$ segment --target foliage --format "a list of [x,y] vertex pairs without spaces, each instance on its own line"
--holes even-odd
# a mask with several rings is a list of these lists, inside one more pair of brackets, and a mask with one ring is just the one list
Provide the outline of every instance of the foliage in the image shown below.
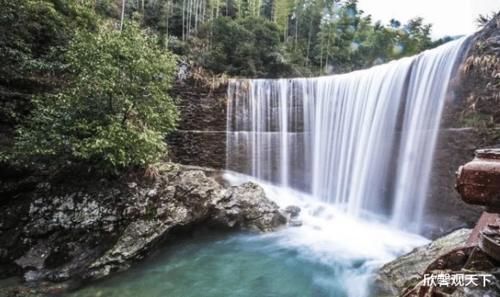
[[[127,16],[132,17],[142,15],[142,24],[153,29],[163,36],[164,44],[212,71],[219,73],[224,72],[231,75],[271,77],[345,72],[368,67],[394,59],[412,55],[445,42],[447,38],[435,43],[430,40],[431,26],[418,17],[404,24],[392,18],[386,25],[372,21],[371,17],[358,8],[357,0],[234,0],[230,1],[208,0],[145,0],[144,8],[138,0],[126,0]],[[272,46],[264,51],[270,53],[267,58],[257,53],[260,49],[252,49],[260,37],[253,37],[259,29],[262,34],[270,34],[264,38],[272,41]],[[269,57],[274,57],[271,61],[276,68],[266,67]],[[111,0],[98,0],[113,2],[117,11],[121,7]],[[226,36],[220,36],[226,33],[222,29],[228,30]]]
[[156,44],[156,40],[142,32],[137,25],[130,24],[121,32],[103,26],[95,33],[84,31],[79,32],[71,43],[65,55],[65,60],[72,79],[68,85],[57,94],[41,96],[36,99],[33,114],[29,122],[19,129],[16,141],[16,154],[20,157],[38,161],[65,162],[69,161],[90,163],[105,171],[111,171],[130,166],[144,166],[158,160],[166,150],[164,135],[174,128],[177,114],[174,102],[167,94],[175,63],[172,55],[160,49]]
[[[303,76],[351,71],[416,53],[449,40],[430,41],[431,26],[418,17],[404,25],[393,19],[386,25],[373,21],[358,8],[356,0],[134,0],[0,0],[2,7],[0,14],[0,96],[0,125],[22,123],[16,141],[15,155],[25,160],[92,163],[107,171],[129,166],[143,166],[156,160],[166,151],[163,136],[174,127],[177,114],[173,101],[166,95],[174,66],[173,56],[166,49],[170,49],[209,71],[224,75],[255,77]],[[123,8],[125,24],[139,22],[142,30],[136,24],[126,25],[124,31],[120,33]],[[23,123],[24,115],[29,113],[32,104],[34,109],[29,121]],[[19,109],[19,102],[27,103],[27,107]]]
[[493,11],[488,14],[481,14],[477,17],[476,22],[478,26],[479,27],[483,27],[488,23],[497,17],[500,13],[500,11]]
[[[280,49],[280,45],[279,30],[275,24],[262,18],[256,17],[251,17],[234,20],[227,17],[220,17],[209,23],[205,27],[199,34],[199,39],[206,40],[210,34],[211,41],[210,46],[191,46],[191,57],[199,57],[195,60],[203,66],[218,73],[226,73],[230,75],[240,75],[252,77],[261,76],[259,77],[275,76],[286,71],[287,66],[282,61],[283,58]],[[200,52],[194,52],[200,48]]]
[[29,109],[31,95],[49,90],[60,84],[63,67],[60,56],[68,42],[72,37],[76,28],[84,28],[92,31],[95,27],[95,20],[92,14],[78,1],[48,0],[20,0],[16,1],[0,0],[1,9],[0,14],[0,67],[0,94],[2,98],[0,105],[0,122],[7,124],[14,124],[20,121]]
[[362,11],[357,7],[357,1],[351,0],[335,6],[328,15],[323,18],[318,34],[318,42],[316,46],[314,58],[319,65],[323,73],[344,72],[365,68],[399,58],[416,54],[433,46],[430,39],[431,25],[424,23],[422,18],[416,18],[411,20],[404,26],[397,20],[392,19],[387,27],[378,22],[372,23],[371,16],[364,16]]

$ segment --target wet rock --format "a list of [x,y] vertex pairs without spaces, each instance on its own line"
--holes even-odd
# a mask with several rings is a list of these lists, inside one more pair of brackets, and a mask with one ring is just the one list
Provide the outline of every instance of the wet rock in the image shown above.
[[147,196],[151,198],[156,196],[157,194],[157,190],[155,189],[150,189],[152,190],[148,191]]
[[286,218],[279,212],[279,208],[277,204],[267,199],[263,189],[255,183],[249,182],[237,187],[231,187],[219,201],[214,201],[215,214],[212,220],[217,223],[230,227],[237,227],[243,229],[262,232],[271,231],[286,223]]
[[429,244],[415,249],[411,252],[392,261],[383,266],[377,273],[374,290],[377,292],[373,295],[377,297],[399,296],[406,287],[413,285],[421,279],[421,275],[429,265],[438,257],[456,248],[465,244],[471,232],[471,229],[461,229],[434,241]]
[[153,180],[144,181],[138,178],[132,180],[125,178],[107,182],[104,188],[97,179],[98,186],[83,181],[80,185],[69,188],[64,185],[33,192],[30,198],[25,200],[26,205],[8,205],[0,210],[0,222],[3,222],[0,235],[1,261],[19,268],[2,271],[2,275],[15,270],[24,276],[25,281],[42,282],[63,282],[82,279],[87,280],[99,279],[117,271],[123,271],[152,252],[161,243],[170,237],[172,230],[187,227],[194,227],[200,224],[228,228],[241,229],[260,232],[270,231],[285,224],[286,220],[275,203],[268,200],[261,186],[249,183],[236,187],[226,188],[200,170],[188,169],[172,164],[163,164],[158,168],[159,175]]
[[479,287],[471,288],[464,287],[460,287],[449,296],[451,297],[490,297],[499,296],[500,291],[499,293],[498,289],[486,288]]
[[49,254],[50,249],[49,245],[45,242],[39,242],[38,244],[32,247],[29,251],[19,258],[14,261],[19,267],[26,269],[43,269],[45,260]]
[[108,250],[105,254],[90,265],[89,270],[85,275],[84,278],[96,279],[104,277],[108,275],[113,271],[121,271],[130,267],[131,261],[141,259],[146,253],[148,249],[148,245],[154,244],[155,241],[166,232],[169,227],[169,225],[156,221],[142,221],[135,221],[128,225],[119,239],[112,248]]
[[0,296],[11,297],[45,297],[46,295],[42,293],[36,292],[36,290],[27,288],[22,288],[24,289],[13,289],[9,291],[5,290],[0,290]]
[[72,256],[71,255],[71,248],[69,244],[63,244],[63,245],[52,248],[44,262],[45,267],[49,268],[50,269],[58,267],[71,260]]
[[290,214],[288,215],[292,218],[298,217],[301,211],[300,207],[292,205],[285,207],[285,213]]
[[8,250],[6,249],[0,249],[0,259],[4,259],[7,258],[8,254]]

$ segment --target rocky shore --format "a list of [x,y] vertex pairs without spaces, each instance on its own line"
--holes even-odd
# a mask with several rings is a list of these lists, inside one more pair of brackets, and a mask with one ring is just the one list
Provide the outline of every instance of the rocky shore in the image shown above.
[[[463,260],[458,257],[457,249],[466,247],[468,239],[472,232],[472,229],[459,229],[424,246],[415,249],[409,253],[398,258],[384,265],[377,273],[373,293],[373,297],[412,297],[416,296],[431,297],[437,296],[450,297],[487,297],[500,296],[500,286],[498,264],[495,260],[485,255],[477,248],[469,257],[464,264],[458,264]],[[437,278],[447,277],[464,275],[481,276],[486,276],[487,280],[484,287],[479,281],[474,285],[470,284],[454,285],[450,282],[449,286],[439,287],[440,291],[429,291],[421,290],[425,285],[423,276],[427,273]],[[446,255],[448,264],[452,267],[446,266],[439,269],[435,267],[436,260]],[[454,268],[453,262],[457,262]],[[431,266],[435,268],[428,270]]]
[[456,248],[465,244],[471,232],[471,229],[461,229],[442,237],[424,246],[415,249],[409,253],[398,258],[393,261],[386,264],[378,271],[377,277],[375,282],[376,296],[381,297],[400,296],[407,287],[414,285],[421,280],[423,271],[438,257]]
[[[119,178],[114,181],[100,180],[98,184],[82,181],[73,185],[41,183],[32,192],[11,200],[0,208],[0,275],[3,279],[10,276],[21,276],[26,284],[34,286],[37,292],[55,292],[80,285],[81,283],[106,277],[112,273],[128,269],[133,263],[147,256],[170,237],[197,228],[208,228],[262,232],[271,231],[286,223],[286,218],[275,203],[267,199],[262,188],[256,184],[248,183],[235,187],[225,187],[201,170],[169,163],[157,165],[148,177],[131,176]],[[23,286],[12,289],[0,296],[25,296],[33,290]]]

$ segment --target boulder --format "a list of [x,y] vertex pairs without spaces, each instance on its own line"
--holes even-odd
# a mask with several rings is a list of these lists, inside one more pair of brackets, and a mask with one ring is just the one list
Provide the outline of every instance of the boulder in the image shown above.
[[214,201],[214,214],[211,218],[215,223],[230,227],[237,227],[245,230],[265,232],[274,230],[277,227],[286,223],[286,219],[279,211],[278,205],[266,198],[264,191],[261,187],[254,183],[249,182],[240,186],[229,188],[222,199],[218,201]]
[[298,217],[301,211],[300,207],[292,205],[285,207],[285,213],[290,214],[288,215],[292,218]]
[[133,263],[144,258],[176,231],[194,228],[201,225],[262,232],[271,231],[280,226],[286,224],[286,220],[275,203],[266,198],[263,188],[253,183],[227,188],[206,175],[203,171],[167,163],[158,165],[158,174],[153,179],[141,177],[122,177],[114,181],[93,182],[83,181],[76,185],[59,184],[40,186],[25,199],[16,200],[0,209],[0,266],[17,268],[1,271],[6,276],[15,272],[23,275],[25,280],[30,282],[71,283],[99,279],[117,271],[128,269]]
[[424,246],[415,249],[409,253],[398,258],[393,261],[386,264],[378,271],[375,282],[375,292],[374,296],[379,297],[399,296],[405,288],[413,285],[420,280],[422,274],[428,266],[438,257],[452,250],[465,244],[471,232],[471,229],[460,229],[450,234],[440,238]]

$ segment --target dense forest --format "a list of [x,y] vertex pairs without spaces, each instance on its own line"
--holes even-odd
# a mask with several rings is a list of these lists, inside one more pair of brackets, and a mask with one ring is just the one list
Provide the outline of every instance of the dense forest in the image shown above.
[[186,57],[191,61],[217,73],[227,73],[234,76],[261,77],[273,77],[287,75],[304,76],[344,72],[367,67],[394,59],[415,54],[421,51],[445,42],[448,38],[433,42],[430,37],[431,25],[425,23],[422,18],[415,18],[404,24],[394,18],[386,24],[375,22],[359,8],[356,0],[341,1],[305,0],[242,0],[212,1],[196,0],[168,1],[164,0],[148,1],[129,1],[97,1],[97,9],[112,18],[131,19],[139,21],[144,26],[150,28],[160,36],[162,44],[175,53]]
[[174,128],[178,114],[174,100],[167,92],[175,76],[177,64],[183,63],[200,67],[207,73],[249,77],[305,76],[344,72],[367,67],[416,53],[444,42],[450,38],[433,42],[430,37],[431,26],[418,17],[405,24],[393,19],[387,24],[375,22],[358,7],[357,1],[287,0],[262,1],[258,0],[122,0],[25,0],[15,1],[1,0],[0,37],[0,91],[2,99],[0,103],[2,143],[1,159],[23,164],[49,164],[57,166],[83,162],[100,171],[111,172],[130,167],[144,167],[161,159],[166,150],[163,136]]

